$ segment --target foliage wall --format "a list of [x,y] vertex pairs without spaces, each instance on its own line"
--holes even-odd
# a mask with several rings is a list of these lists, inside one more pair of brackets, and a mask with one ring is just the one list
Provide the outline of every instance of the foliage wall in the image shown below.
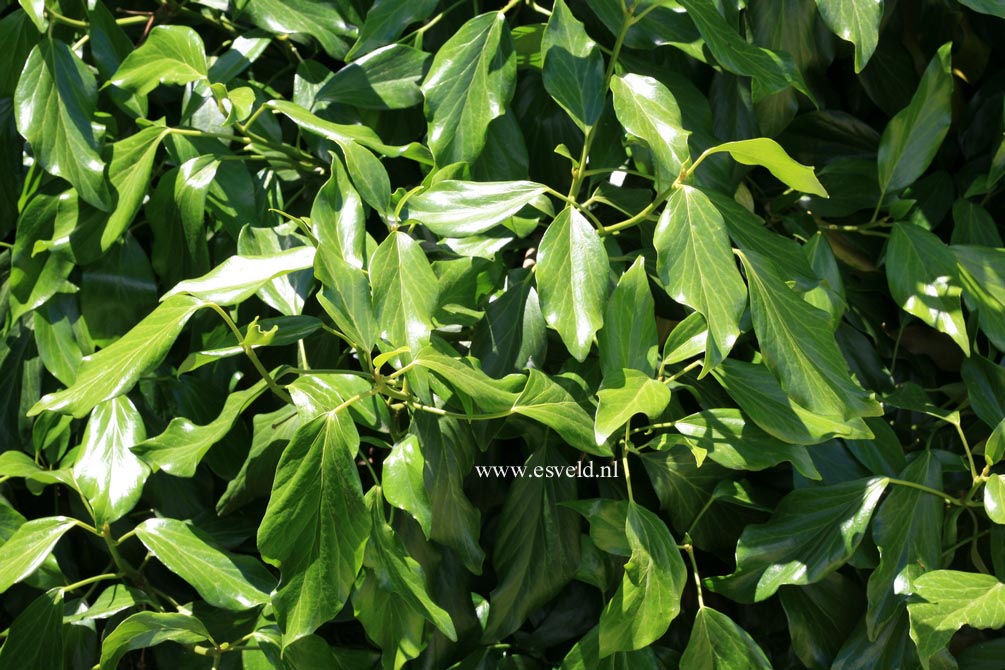
[[167,0],[121,4],[104,0],[3,0],[0,26],[0,668],[437,669],[1002,669],[1005,607],[1005,251],[1003,243],[1005,10],[998,0],[510,0]]

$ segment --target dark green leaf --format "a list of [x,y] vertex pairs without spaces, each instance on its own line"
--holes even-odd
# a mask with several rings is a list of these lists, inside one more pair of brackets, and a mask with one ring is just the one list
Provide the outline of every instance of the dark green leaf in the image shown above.
[[563,0],[558,0],[555,4],[541,40],[540,50],[543,58],[543,83],[549,94],[572,118],[583,129],[592,127],[599,118],[605,102],[604,79],[604,60],[599,48],[588,36],[582,23],[576,19]]
[[437,281],[429,262],[416,241],[401,232],[394,232],[383,241],[374,254],[369,269],[370,280],[373,288],[373,302],[377,322],[381,330],[381,336],[395,346],[408,346],[416,353],[428,340],[432,327],[432,317],[438,302]]
[[883,14],[883,0],[816,0],[816,4],[825,23],[841,39],[852,42],[855,46],[855,72],[861,72],[872,56],[878,43],[880,24]]
[[709,607],[702,607],[697,613],[688,643],[680,662],[680,670],[770,670],[772,666],[762,650],[748,633],[727,616]]
[[417,0],[403,4],[397,0],[376,0],[365,15],[358,39],[346,56],[346,60],[352,60],[375,49],[394,42],[410,24],[430,16],[438,4],[437,0]]
[[212,640],[208,631],[200,620],[188,614],[176,613],[143,612],[133,615],[121,622],[104,640],[102,644],[100,666],[101,670],[116,670],[122,657],[133,650],[151,647],[170,641],[186,645],[193,645]]
[[394,44],[376,50],[343,67],[317,92],[317,101],[329,100],[365,109],[398,109],[410,107],[422,102],[422,93],[419,86],[428,68],[429,54],[401,44]]
[[605,376],[624,369],[638,370],[650,376],[656,373],[658,358],[658,336],[656,322],[653,316],[655,306],[643,260],[640,256],[622,276],[607,302],[604,318],[604,327],[598,332],[598,346],[602,370]]
[[0,668],[30,668],[34,670],[60,670],[64,667],[59,654],[52,651],[61,649],[63,642],[62,614],[63,610],[63,592],[59,589],[52,589],[32,601],[18,616],[10,626],[5,643],[0,651]]

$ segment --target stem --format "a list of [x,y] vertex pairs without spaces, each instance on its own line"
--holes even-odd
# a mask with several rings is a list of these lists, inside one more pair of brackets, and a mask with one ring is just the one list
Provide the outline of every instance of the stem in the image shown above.
[[123,573],[108,573],[87,578],[63,587],[61,587],[61,591],[66,592],[73,591],[79,588],[98,582],[111,579],[118,579],[122,577]]
[[703,596],[701,580],[696,561],[692,544],[690,542],[683,545],[678,546],[688,557],[692,570],[693,577],[696,588],[697,597],[699,609],[704,609],[705,607]]
[[964,507],[965,504],[942,491],[920,484],[906,480],[891,478],[887,478],[888,483],[892,484],[916,489],[942,498],[946,503],[958,506]]
[[627,458],[629,451],[629,437],[630,435],[629,424],[626,424],[625,431],[625,438],[622,447],[622,461],[626,485],[629,501],[634,502],[634,497],[630,473],[628,458]]
[[580,204],[574,199],[564,195],[553,189],[548,187],[546,192],[580,211],[585,216],[590,219],[597,229],[599,233],[604,234],[605,228],[601,221],[591,212],[587,209],[585,204]]
[[674,420],[669,422],[656,423],[634,429],[629,433],[632,435],[639,433],[668,428],[673,428],[675,424]]
[[499,412],[486,414],[472,415],[454,412],[436,407],[425,405],[409,399],[403,401],[406,406],[413,409],[422,411],[440,416],[455,418],[471,421],[482,420],[489,420],[508,417],[513,414],[513,410],[507,410]]
[[231,330],[235,335],[239,345],[259,373],[265,380],[268,387],[273,393],[287,404],[293,404],[292,399],[288,393],[277,384],[271,375],[266,369],[251,346],[247,344],[240,330],[227,313],[218,304],[211,302],[204,303],[218,313]]
[[664,381],[665,384],[669,384],[694,369],[702,365],[702,361],[697,360],[690,363],[682,369],[672,375]]
[[981,478],[978,474],[970,447],[960,423],[953,423],[959,436],[965,451],[974,484],[976,485],[980,483]]
[[130,564],[124,558],[119,551],[116,541],[112,538],[110,525],[105,523],[100,534],[106,545],[112,559],[119,571],[123,575],[138,583],[142,581],[142,575]]
[[87,22],[67,17],[53,11],[47,7],[46,9],[46,13],[52,21],[65,25],[82,29],[86,29],[90,26]]
[[973,535],[951,546],[943,551],[943,557],[949,556],[960,548],[978,540],[979,539],[984,536],[990,534],[991,530],[990,527]]
[[677,186],[671,186],[670,188],[661,193],[648,205],[642,211],[626,220],[607,227],[602,234],[610,234],[635,225],[644,220],[650,215],[668,198],[672,191]]
[[699,521],[716,500],[715,496],[710,495],[709,498],[692,521],[687,531],[688,536],[693,531]]

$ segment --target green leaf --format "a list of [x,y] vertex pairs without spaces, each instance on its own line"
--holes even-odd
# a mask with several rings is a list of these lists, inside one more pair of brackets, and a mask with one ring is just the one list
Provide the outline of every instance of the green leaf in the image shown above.
[[682,126],[681,111],[673,94],[662,84],[654,78],[633,74],[611,78],[611,89],[613,93],[616,116],[627,132],[643,140],[654,154],[657,190],[662,191],[670,187],[680,174],[681,168],[689,159],[688,138],[690,133]]
[[964,626],[980,629],[998,629],[1005,626],[1005,586],[993,576],[953,570],[935,570],[917,577],[912,583],[913,593],[925,601],[909,603],[908,608],[910,619],[910,635],[915,642],[924,668],[930,668],[930,659],[940,650],[946,647],[955,633]]
[[846,421],[841,416],[817,414],[794,402],[782,389],[778,381],[764,365],[727,360],[712,373],[726,391],[737,403],[746,415],[764,431],[788,443],[810,445],[822,442],[832,437],[843,437],[855,439],[871,439],[874,435],[863,420]]
[[997,425],[987,440],[985,445],[984,454],[986,462],[989,466],[996,464],[1005,454],[1005,417],[1001,422]]
[[558,332],[572,356],[581,363],[589,353],[595,333],[603,324],[603,308],[608,295],[609,281],[609,264],[606,251],[596,231],[579,211],[568,207],[549,225],[541,240],[537,258],[538,262],[536,275],[542,310],[547,324]]
[[180,282],[164,295],[163,300],[175,295],[185,293],[223,306],[240,303],[256,293],[261,288],[276,278],[296,271],[314,267],[315,249],[309,246],[302,246],[275,252],[269,255],[257,256],[232,256],[204,276]]
[[1005,524],[1005,476],[1001,475],[991,475],[985,484],[984,497],[984,506],[989,518],[995,523],[1000,524]]
[[674,428],[687,438],[687,442],[692,451],[701,450],[713,461],[727,468],[744,471],[760,471],[784,462],[791,462],[798,472],[809,479],[820,479],[821,475],[815,467],[807,449],[803,446],[786,444],[773,437],[745,419],[738,409],[726,408],[716,408],[695,413],[675,421]]
[[518,212],[527,205],[535,203],[546,190],[546,186],[528,181],[496,182],[472,182],[447,179],[436,182],[433,186],[408,200],[405,219],[419,222],[435,234],[447,237],[465,237],[484,233]]
[[415,365],[429,369],[438,375],[452,388],[466,396],[461,400],[472,400],[484,413],[505,413],[513,408],[517,403],[518,394],[511,390],[512,382],[503,380],[494,380],[471,364],[442,354],[432,347],[426,347],[420,351],[414,360]]
[[975,414],[988,426],[997,426],[1005,416],[1005,368],[983,356],[975,354],[964,361],[961,367],[962,378],[968,392],[970,404]]
[[82,360],[75,383],[65,390],[45,395],[29,410],[28,415],[35,415],[44,410],[63,412],[81,418],[99,403],[128,392],[143,374],[159,364],[190,317],[204,305],[203,301],[187,296],[175,296],[162,303],[123,337],[99,352],[86,357]]
[[132,451],[153,467],[178,477],[191,477],[195,475],[197,467],[211,447],[222,439],[229,431],[242,412],[248,408],[267,388],[266,382],[262,380],[247,389],[230,394],[216,419],[204,425],[196,425],[186,417],[173,417],[162,434],[137,443],[132,447]]
[[[335,257],[354,268],[361,269],[365,266],[365,216],[362,201],[340,160],[336,158],[331,163],[331,176],[319,190],[312,206],[310,216],[313,232],[319,241],[318,258],[324,259]],[[337,288],[337,283],[327,281],[323,274],[319,274],[317,278],[329,288]]]
[[834,339],[827,314],[811,306],[767,269],[771,261],[751,251],[741,254],[749,285],[753,326],[761,345],[765,363],[779,377],[782,387],[791,398],[808,409],[827,415],[841,416],[847,419],[882,415],[882,407],[850,377],[847,365]]
[[654,316],[655,304],[650,288],[643,257],[639,257],[622,276],[607,302],[604,318],[604,327],[598,332],[598,346],[600,357],[601,369],[605,376],[626,369],[638,370],[650,376],[655,376],[658,360],[658,333]]
[[611,456],[612,452],[609,446],[596,444],[594,434],[591,428],[593,422],[590,416],[569,392],[550,377],[540,371],[532,369],[528,371],[527,383],[512,408],[513,413],[526,416],[553,429],[564,440],[573,447],[598,456]]
[[9,262],[10,266],[8,287],[11,319],[15,320],[41,306],[59,292],[68,290],[66,281],[74,265],[61,254],[34,251],[38,242],[52,235],[54,219],[58,216],[62,203],[59,199],[41,195],[33,199],[24,207],[16,223],[16,239]]
[[315,257],[314,274],[324,287],[318,295],[318,301],[344,335],[351,341],[364,350],[372,349],[378,338],[378,329],[371,292],[369,279],[366,272],[360,267],[355,267],[340,257],[327,245],[322,244]]
[[817,7],[824,21],[834,34],[846,41],[853,42],[855,49],[854,68],[856,73],[860,73],[869,61],[875,51],[879,38],[880,23],[883,15],[883,0],[816,0]]
[[637,413],[642,413],[654,420],[660,415],[670,402],[671,392],[665,384],[655,380],[636,370],[625,369],[605,375],[603,383],[597,393],[599,402],[595,418],[594,432],[597,445],[602,444]]
[[414,240],[403,232],[392,232],[380,245],[374,253],[369,270],[376,319],[381,329],[381,336],[394,346],[409,346],[415,353],[427,342],[432,328],[432,316],[438,304],[438,284],[434,273],[425,254]]
[[789,55],[758,47],[744,40],[718,11],[715,5],[701,0],[679,0],[679,4],[685,8],[697,27],[708,48],[723,68],[737,75],[752,77],[752,91],[754,103],[766,96],[783,90],[791,86],[813,99],[797,67]]
[[890,120],[882,136],[877,157],[880,189],[882,193],[897,191],[911,184],[921,176],[930,165],[949,129],[952,114],[951,105],[954,85],[951,70],[951,44],[944,44],[929,64],[909,105]]
[[287,644],[311,633],[341,610],[362,564],[364,550],[371,525],[355,463],[360,438],[346,413],[328,413],[315,418],[296,431],[279,462],[272,494],[258,533],[258,545],[264,559],[280,565],[283,577],[272,601]]
[[[493,560],[500,581],[490,595],[489,617],[483,639],[489,642],[505,638],[520,627],[530,612],[547,603],[572,579],[579,562],[579,524],[576,515],[570,510],[559,507],[559,503],[575,497],[575,480],[566,477],[546,478],[517,478],[510,488],[502,510]],[[536,467],[563,467],[569,464],[556,449],[544,446],[535,451],[525,463],[531,471]]]
[[119,666],[119,661],[130,651],[152,647],[170,641],[185,645],[193,645],[213,640],[202,622],[191,615],[179,613],[141,612],[127,618],[108,634],[102,643],[100,663],[100,670],[116,670]]
[[97,105],[97,91],[94,77],[81,60],[63,42],[45,39],[32,50],[21,74],[15,94],[15,109],[17,128],[30,144],[36,160],[49,172],[70,182],[83,200],[103,211],[112,207],[112,197],[104,173],[105,165],[99,154],[100,146],[92,126]]
[[735,161],[745,165],[758,165],[766,168],[778,179],[794,190],[826,198],[830,196],[814,174],[813,167],[803,165],[793,160],[777,142],[768,138],[757,138],[748,140],[723,143],[706,150],[703,155],[709,155],[725,152],[729,153]]
[[[794,652],[806,667],[821,670],[831,668],[837,654],[847,640],[854,640],[853,630],[861,621],[861,605],[862,595],[857,581],[836,572],[814,584],[796,587],[792,586],[783,587],[779,591],[780,600],[785,612]],[[872,667],[898,667],[895,665],[884,665],[876,664]]]
[[438,5],[438,0],[417,0],[407,3],[402,3],[397,0],[376,0],[367,12],[357,40],[346,56],[346,60],[352,60],[377,48],[393,43],[409,25],[421,19],[429,18]]
[[550,96],[565,110],[582,130],[595,126],[605,104],[604,77],[604,59],[597,45],[587,34],[584,26],[572,13],[563,0],[558,0],[554,6],[541,40],[540,50],[543,60],[543,83]]
[[249,0],[242,5],[234,17],[249,21],[274,34],[306,34],[316,39],[328,55],[340,61],[344,60],[348,51],[358,32],[357,27],[361,22],[358,12],[353,4],[345,0]]
[[662,520],[650,511],[632,502],[628,508],[625,532],[631,552],[621,584],[601,614],[599,625],[599,653],[602,658],[619,651],[633,651],[650,645],[663,635],[680,610],[680,601],[687,575],[686,569],[675,542]]
[[757,602],[767,599],[784,584],[811,584],[822,579],[848,561],[863,538],[875,508],[889,481],[885,478],[869,478],[797,490],[784,497],[767,523],[749,526],[744,531],[736,548],[736,571],[731,575],[710,580],[710,587],[742,602]]
[[387,502],[396,507],[409,513],[419,524],[428,540],[431,531],[432,513],[429,497],[425,487],[424,474],[426,467],[425,459],[417,437],[413,435],[408,435],[394,445],[389,455],[384,459],[382,467],[382,484]]
[[709,607],[702,607],[696,615],[689,640],[680,661],[680,670],[771,670],[771,664],[763,651],[748,633],[727,616]]
[[55,516],[28,521],[21,525],[0,547],[0,593],[7,591],[11,586],[25,579],[40,566],[63,535],[76,524],[75,520],[61,516]]
[[403,109],[419,104],[423,99],[420,84],[428,69],[429,55],[417,49],[401,44],[391,44],[366,55],[340,69],[328,80],[317,94],[317,101],[332,101],[365,109]]
[[703,374],[715,367],[727,356],[740,334],[739,321],[746,305],[746,289],[735,262],[722,215],[701,190],[685,185],[673,191],[659,220],[653,240],[657,250],[657,267],[664,289],[675,301],[691,307],[704,316],[709,328],[709,336],[706,345]]
[[369,491],[366,499],[370,511],[372,527],[370,540],[367,545],[364,564],[373,571],[379,583],[397,595],[409,609],[431,622],[451,641],[458,640],[455,628],[449,614],[432,600],[427,588],[425,575],[420,565],[406,553],[404,547],[384,518],[380,488],[376,486]]
[[970,355],[970,344],[960,302],[962,290],[959,284],[954,256],[938,237],[918,226],[908,223],[896,223],[893,228],[886,258],[887,277],[891,295],[900,307],[929,325],[950,336],[966,355]]
[[97,527],[116,521],[133,509],[140,497],[145,482],[150,472],[150,468],[129,450],[147,436],[142,418],[133,403],[124,395],[99,404],[89,418],[81,449],[73,468],[73,475],[81,493],[88,501]]
[[[872,534],[880,553],[880,563],[869,577],[868,590],[869,607],[866,616],[866,624],[871,635],[875,636],[883,626],[901,612],[906,600],[903,588],[917,575],[940,566],[942,561],[942,537],[944,501],[929,493],[910,487],[896,486],[881,504],[872,522]],[[941,463],[929,449],[918,455],[899,475],[901,479],[941,490],[943,485]]]
[[9,628],[5,643],[0,651],[0,668],[30,668],[34,670],[60,670],[64,667],[60,654],[53,651],[63,648],[63,593],[61,589],[52,589],[33,600],[17,617]]
[[147,519],[133,530],[145,547],[166,567],[191,585],[207,603],[216,607],[239,611],[265,605],[269,602],[269,593],[276,582],[264,565],[254,558],[231,553],[217,547],[195,528],[184,522],[171,519]]
[[977,12],[1001,18],[1005,18],[1005,9],[998,3],[994,0],[958,0],[961,4]]
[[516,64],[505,16],[500,12],[489,12],[467,21],[437,52],[422,87],[425,99],[425,113],[428,124],[429,145],[438,165],[443,166],[457,162],[474,162],[485,148],[489,124],[504,114],[515,87]]
[[145,95],[161,84],[173,84],[180,85],[209,78],[203,41],[197,32],[190,27],[177,25],[161,25],[152,29],[143,44],[129,54],[112,77],[109,83],[125,90]]
[[360,196],[384,218],[388,217],[388,208],[391,194],[390,183],[386,170],[377,157],[370,151],[357,142],[352,140],[339,142],[346,161],[346,168]]

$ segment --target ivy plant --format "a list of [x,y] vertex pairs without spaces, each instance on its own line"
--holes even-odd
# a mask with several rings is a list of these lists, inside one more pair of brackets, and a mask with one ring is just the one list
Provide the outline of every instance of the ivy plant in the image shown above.
[[995,0],[508,0],[139,0],[2,0],[0,33],[0,669],[211,669],[701,670],[1000,670],[1005,626],[1005,198],[1005,8]]

